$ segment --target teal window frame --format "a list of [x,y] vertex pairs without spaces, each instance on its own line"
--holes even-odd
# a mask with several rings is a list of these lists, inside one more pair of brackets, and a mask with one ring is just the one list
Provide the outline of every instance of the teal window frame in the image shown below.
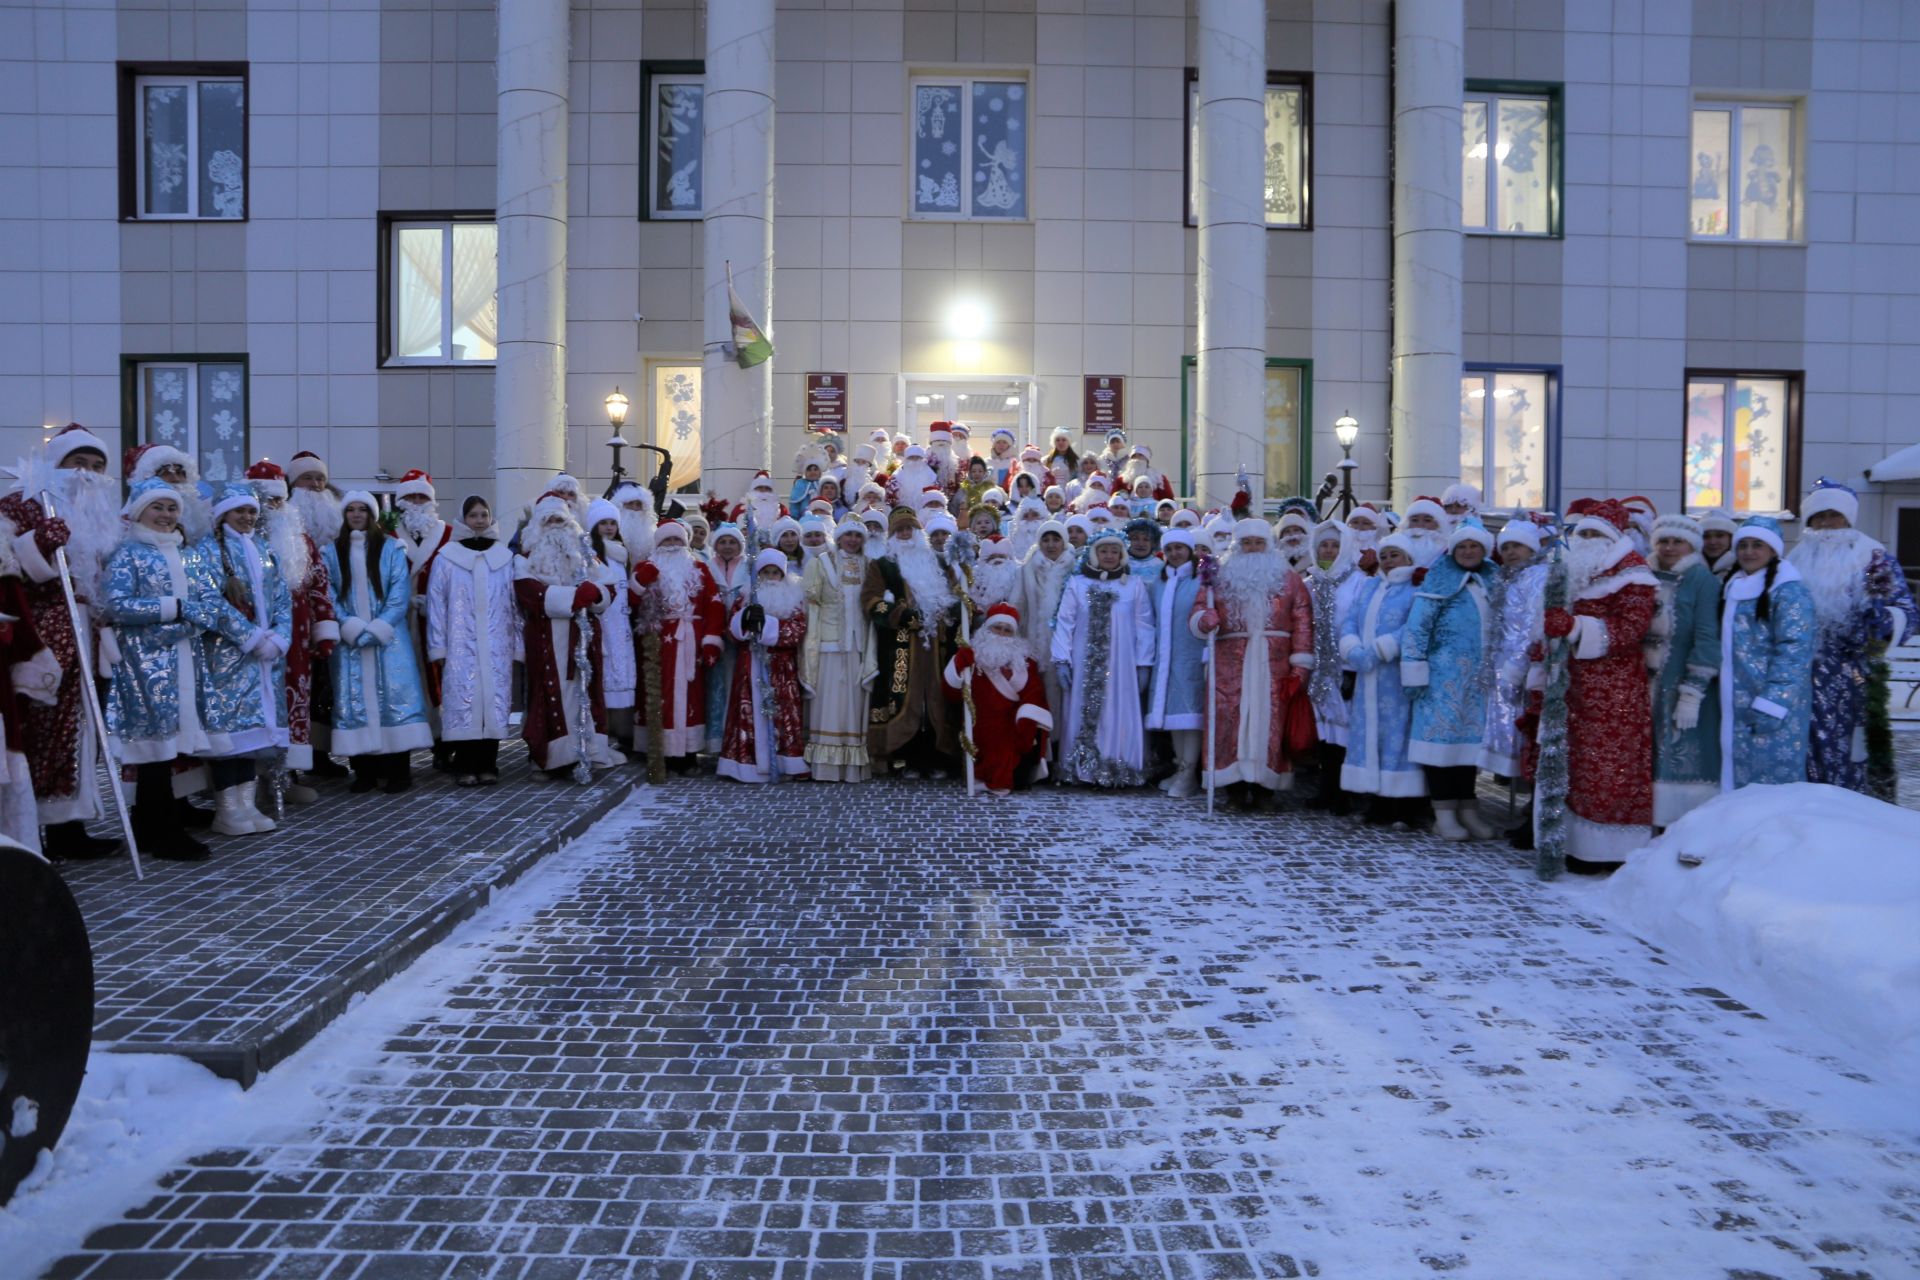
[[[1266,369],[1280,368],[1299,369],[1301,381],[1301,406],[1298,474],[1294,478],[1293,494],[1308,495],[1311,491],[1309,479],[1312,473],[1313,415],[1313,363],[1312,359],[1268,356],[1265,362]],[[1191,408],[1189,395],[1190,369],[1197,373],[1197,356],[1187,355],[1181,357],[1180,391],[1180,494],[1192,495],[1192,471]],[[1270,499],[1262,496],[1262,511],[1277,511],[1281,499]]]
[[1463,234],[1520,239],[1564,239],[1565,169],[1565,124],[1564,85],[1560,82],[1487,79],[1469,79],[1464,82],[1463,96],[1499,95],[1543,97],[1548,100],[1549,145],[1549,229],[1545,232],[1509,232],[1491,228],[1463,228]]

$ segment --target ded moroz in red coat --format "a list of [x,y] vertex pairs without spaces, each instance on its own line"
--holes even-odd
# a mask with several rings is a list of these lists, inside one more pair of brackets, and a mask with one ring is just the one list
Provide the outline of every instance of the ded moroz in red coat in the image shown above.
[[522,733],[535,766],[544,769],[560,769],[574,764],[584,753],[591,762],[604,762],[605,708],[599,681],[588,671],[589,741],[583,742],[576,722],[580,673],[577,662],[579,630],[574,614],[579,610],[604,609],[611,598],[610,590],[589,580],[576,584],[551,584],[532,574],[524,557],[515,559],[514,595],[525,619],[524,646],[527,702]]
[[[703,563],[693,561],[694,586],[682,600],[668,600],[660,588],[659,569],[653,559],[641,561],[632,574],[632,612],[638,629],[650,629],[648,619],[658,620],[663,755],[670,758],[695,754],[705,745],[706,671],[719,657],[727,616],[712,575]],[[635,745],[644,751],[654,728],[649,723],[644,669],[635,707]]]
[[[1035,661],[1023,652],[1018,662],[997,668],[974,663],[975,649],[960,648],[946,666],[943,676],[947,701],[959,703],[965,699],[966,672],[972,671],[973,739],[977,749],[975,775],[987,790],[1004,794],[1018,783],[1037,781],[1047,776],[1046,756],[1053,723],[1043,678]],[[987,616],[1011,616],[1017,629],[1019,615],[1011,606],[997,604]]]
[[1659,585],[1643,558],[1620,533],[1626,526],[1626,509],[1612,500],[1591,505],[1576,528],[1613,526],[1615,558],[1573,597],[1571,610],[1548,610],[1543,624],[1548,637],[1571,637],[1570,681],[1566,700],[1568,781],[1568,855],[1590,862],[1617,862],[1652,839],[1653,794],[1651,709],[1642,640],[1651,624]]
[[1311,597],[1299,573],[1287,570],[1281,588],[1266,597],[1265,608],[1249,619],[1221,576],[1211,589],[1197,592],[1187,623],[1195,637],[1207,638],[1200,621],[1210,609],[1217,614],[1214,737],[1209,759],[1216,786],[1245,782],[1278,791],[1292,786],[1291,761],[1287,746],[1288,707],[1301,691],[1314,663]]

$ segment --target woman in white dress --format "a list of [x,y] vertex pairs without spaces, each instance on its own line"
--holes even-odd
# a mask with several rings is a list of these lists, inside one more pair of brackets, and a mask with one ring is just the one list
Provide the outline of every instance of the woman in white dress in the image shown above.
[[1060,769],[1065,779],[1102,787],[1131,787],[1145,784],[1145,744],[1142,703],[1156,653],[1153,604],[1141,582],[1127,567],[1126,541],[1117,530],[1107,530],[1090,539],[1086,562],[1063,591],[1054,624],[1051,655],[1068,703],[1061,729]]

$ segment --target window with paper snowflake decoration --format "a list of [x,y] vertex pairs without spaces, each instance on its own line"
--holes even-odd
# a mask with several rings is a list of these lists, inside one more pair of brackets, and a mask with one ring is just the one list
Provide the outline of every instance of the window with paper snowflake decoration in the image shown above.
[[224,402],[233,400],[240,394],[241,380],[239,373],[233,370],[223,369],[214,373],[209,386],[212,400]]
[[183,422],[180,416],[170,409],[164,409],[152,415],[149,436],[150,442],[178,446],[182,441],[181,429]]
[[674,404],[681,405],[694,401],[698,394],[698,388],[690,377],[684,373],[675,373],[666,379],[664,387],[665,393]]
[[698,429],[699,421],[696,414],[686,409],[681,409],[674,413],[669,423],[671,429],[676,440],[684,441],[694,436]]
[[212,420],[215,437],[224,442],[233,438],[238,427],[238,420],[232,412],[227,410],[221,410],[213,415]]

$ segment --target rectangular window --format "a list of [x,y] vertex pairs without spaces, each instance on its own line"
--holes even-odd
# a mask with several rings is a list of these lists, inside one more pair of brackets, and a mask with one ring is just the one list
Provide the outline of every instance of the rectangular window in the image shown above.
[[651,219],[698,219],[703,215],[704,157],[704,69],[702,63],[644,63],[643,72],[647,127],[642,164],[645,186],[642,218]]
[[911,214],[917,219],[1025,219],[1027,215],[1028,117],[1027,82],[1022,78],[953,76],[916,77],[911,86],[913,119]]
[[1799,374],[1694,370],[1687,373],[1683,492],[1686,511],[1693,513],[1722,508],[1734,513],[1777,513],[1789,510],[1791,495],[1798,491],[1799,417]]
[[651,358],[645,363],[648,383],[648,442],[669,451],[673,459],[673,479],[677,491],[697,490],[702,468],[702,440],[703,368],[698,358]]
[[490,213],[468,214],[382,215],[383,237],[380,256],[383,305],[380,362],[387,366],[489,364],[495,360],[497,328],[496,269],[497,230]]
[[1499,368],[1469,367],[1462,374],[1460,408],[1460,473],[1462,482],[1480,488],[1486,508],[1505,510],[1548,508],[1552,457],[1557,429],[1555,371],[1543,368]]
[[122,217],[143,220],[236,220],[245,219],[248,123],[245,67],[239,63],[214,73],[203,67],[173,70],[166,65],[123,66],[121,95]]
[[[1312,399],[1312,360],[1269,357],[1266,363],[1264,494],[1265,505],[1272,511],[1284,498],[1312,491],[1308,476],[1311,465],[1310,438],[1303,425],[1311,421]],[[1198,431],[1198,373],[1196,356],[1185,356],[1182,365],[1182,430],[1181,491],[1191,493],[1191,450]]]
[[1799,219],[1796,108],[1792,103],[1702,102],[1692,109],[1692,159],[1688,179],[1691,233],[1694,238],[1757,241],[1794,241],[1800,237]]
[[189,357],[141,357],[127,358],[126,373],[138,443],[168,444],[197,459],[201,478],[213,484],[242,478],[249,464],[247,370],[245,356]]
[[[1269,228],[1306,229],[1311,227],[1309,204],[1311,128],[1311,83],[1307,75],[1269,71],[1265,97],[1265,156],[1264,189],[1266,224]],[[1186,103],[1186,224],[1198,226],[1196,160],[1198,149],[1199,91],[1197,71],[1189,67]]]
[[1469,82],[1462,109],[1462,225],[1467,230],[1490,234],[1556,236],[1560,234],[1560,155],[1562,132],[1559,85],[1506,85],[1489,82]]

